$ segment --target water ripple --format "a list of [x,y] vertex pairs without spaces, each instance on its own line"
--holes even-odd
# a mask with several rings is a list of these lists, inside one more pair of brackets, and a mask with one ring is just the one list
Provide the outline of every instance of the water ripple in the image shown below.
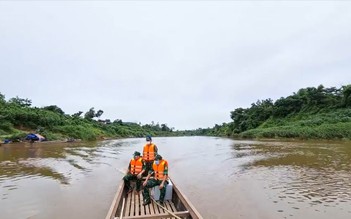
[[292,207],[290,209],[299,210],[302,203],[317,207],[315,210],[320,210],[318,206],[323,207],[335,207],[345,203],[351,204],[351,153],[348,146],[340,145],[330,145],[323,143],[313,145],[309,145],[296,143],[277,143],[273,144],[267,143],[262,144],[252,144],[248,145],[242,144],[237,144],[233,145],[234,153],[234,158],[251,158],[249,162],[244,163],[241,167],[246,170],[245,174],[253,174],[266,184],[265,188],[270,191],[274,191],[272,198],[274,203],[286,203]]

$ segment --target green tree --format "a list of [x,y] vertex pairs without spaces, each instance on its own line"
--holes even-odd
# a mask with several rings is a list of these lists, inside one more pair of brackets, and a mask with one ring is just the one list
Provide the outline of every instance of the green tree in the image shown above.
[[95,115],[95,117],[99,118],[104,112],[102,111],[104,110],[98,110]]
[[272,110],[272,113],[274,117],[284,117],[290,114],[299,112],[302,109],[303,105],[303,99],[298,97],[297,95],[292,95],[294,96],[288,96],[287,98],[283,98],[283,97],[277,100],[274,104],[274,106]]
[[88,112],[85,113],[84,118],[88,120],[92,120],[95,116],[96,114],[93,106],[92,108],[90,108]]
[[231,118],[233,121],[233,132],[235,133],[239,133],[244,131],[248,129],[247,120],[248,117],[247,112],[249,110],[241,108],[238,108],[231,112]]
[[1,92],[0,94],[0,104],[3,105],[6,103],[5,97]]
[[161,124],[161,130],[164,131],[171,131],[171,129],[166,125],[168,124]]
[[342,101],[342,105],[345,107],[350,107],[351,105],[351,85],[346,85],[348,86],[343,86],[342,89],[342,95],[343,93]]
[[124,122],[120,119],[117,119],[113,121],[113,125],[114,124],[122,125],[123,123]]
[[14,104],[19,106],[22,107],[30,107],[32,103],[33,102],[29,99],[20,98],[17,96],[15,97],[10,99],[9,102],[10,104]]
[[61,115],[64,115],[65,114],[63,110],[57,106],[55,105],[49,105],[51,106],[46,106],[42,108],[45,110],[51,111],[57,113]]
[[81,111],[78,112],[73,114],[72,113],[72,117],[80,117],[81,116],[83,112]]

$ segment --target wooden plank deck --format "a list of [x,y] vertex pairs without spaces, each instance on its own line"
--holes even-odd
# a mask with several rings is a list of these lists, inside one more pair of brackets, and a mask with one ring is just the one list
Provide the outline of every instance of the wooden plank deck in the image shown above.
[[[153,218],[157,218],[174,219],[175,217],[171,215],[166,211],[160,207],[153,201],[148,205],[144,206],[142,205],[143,199],[141,192],[139,194],[135,191],[134,191],[130,193],[125,198],[125,204],[123,212],[123,219],[130,219]],[[183,218],[188,216],[191,214],[187,211],[177,211],[174,204],[171,200],[168,200],[164,202],[164,208],[173,213],[177,216]]]

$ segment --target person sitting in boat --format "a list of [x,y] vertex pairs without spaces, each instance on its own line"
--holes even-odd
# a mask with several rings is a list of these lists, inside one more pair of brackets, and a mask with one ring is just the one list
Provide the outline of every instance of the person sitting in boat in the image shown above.
[[142,175],[145,171],[145,165],[143,160],[142,159],[140,152],[136,151],[135,151],[133,155],[133,157],[130,161],[128,169],[129,170],[127,174],[123,177],[124,182],[128,189],[128,193],[132,191],[133,189],[130,184],[131,179],[132,180],[136,180],[136,189],[139,193],[140,189],[141,191]]
[[[166,187],[168,183],[167,178],[168,180],[168,162],[162,158],[162,156],[158,154],[157,156],[156,154],[155,160],[153,163],[152,168],[153,168],[148,174],[145,181],[143,183],[143,188],[144,186],[143,193],[143,201],[144,199],[143,205],[147,205],[151,203],[150,196],[149,188],[152,188],[156,186],[159,186],[160,192],[160,196],[159,201],[160,199],[160,204],[163,205],[164,198],[166,193]],[[151,178],[149,177],[154,176],[154,178],[149,179]]]
[[158,149],[156,145],[152,143],[152,139],[150,135],[147,135],[146,138],[147,143],[144,145],[143,152],[143,159],[145,163],[146,167],[146,171],[145,174],[148,174],[149,171],[152,170],[152,165],[155,159],[155,157],[157,153]]

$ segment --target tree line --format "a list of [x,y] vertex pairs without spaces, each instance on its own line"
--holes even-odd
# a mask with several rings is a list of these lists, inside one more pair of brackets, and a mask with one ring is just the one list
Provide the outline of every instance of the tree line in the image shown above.
[[291,95],[286,97],[282,97],[275,101],[269,98],[257,101],[247,108],[237,108],[230,112],[230,117],[233,121],[219,125],[217,123],[214,127],[205,129],[189,130],[186,134],[193,135],[209,135],[220,136],[243,137],[253,138],[254,137],[262,137],[273,138],[277,137],[290,138],[321,138],[325,139],[344,138],[351,139],[351,85],[345,85],[338,88],[334,87],[327,88],[320,84],[318,87],[309,87],[300,89]]
[[0,93],[0,138],[5,138],[13,140],[22,139],[30,132],[35,132],[43,135],[49,140],[54,140],[71,138],[87,140],[94,140],[109,137],[141,137],[150,134],[156,136],[160,135],[165,136],[175,135],[174,128],[167,127],[167,124],[152,123],[143,125],[139,123],[123,122],[120,118],[113,121],[109,119],[101,120],[100,117],[104,113],[102,109],[96,110],[93,106],[87,112],[80,111],[71,115],[65,113],[60,107],[53,105],[42,107],[33,107],[31,99],[16,97],[6,100],[4,95]]
[[142,125],[138,123],[123,122],[120,118],[113,121],[109,119],[100,120],[103,110],[95,110],[93,106],[86,112],[80,111],[71,115],[65,113],[62,109],[55,105],[46,106],[40,108],[32,106],[32,100],[16,97],[6,100],[4,95],[0,93],[0,137],[13,139],[22,138],[30,131],[34,130],[51,140],[67,138],[77,138],[87,140],[93,140],[108,137],[140,137],[150,134],[156,136],[191,136],[195,135],[236,137],[245,138],[305,138],[328,139],[351,139],[351,85],[345,85],[338,88],[334,87],[327,88],[322,85],[316,87],[303,88],[286,97],[282,97],[274,101],[270,98],[256,101],[247,108],[237,108],[230,112],[231,122],[218,124],[211,128],[200,128],[193,130],[186,130],[176,131],[165,124],[154,123]]

